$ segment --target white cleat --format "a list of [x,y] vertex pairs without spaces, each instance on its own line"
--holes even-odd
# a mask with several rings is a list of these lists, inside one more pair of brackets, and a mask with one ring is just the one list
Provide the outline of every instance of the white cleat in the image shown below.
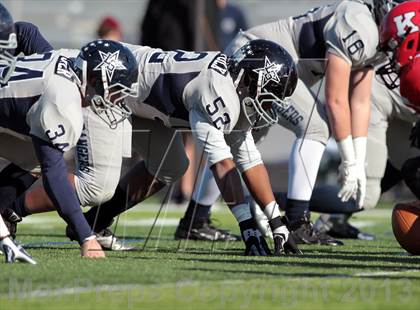
[[99,244],[102,246],[103,250],[116,251],[132,251],[137,249],[136,247],[127,245],[118,238],[108,229],[104,229],[104,230],[98,233],[96,233],[96,238]]
[[6,263],[13,263],[17,261],[32,264],[37,264],[35,260],[28,254],[22,246],[15,244],[15,242],[9,237],[7,237],[1,240],[0,241],[0,246],[4,255],[5,255],[5,259]]

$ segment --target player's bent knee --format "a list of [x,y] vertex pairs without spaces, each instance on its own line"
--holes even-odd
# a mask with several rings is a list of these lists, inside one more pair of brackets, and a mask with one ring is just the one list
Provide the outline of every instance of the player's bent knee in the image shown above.
[[100,205],[106,202],[112,198],[114,194],[115,190],[115,187],[112,191],[110,190],[104,190],[97,193],[89,199],[88,204],[89,205],[93,206]]
[[366,194],[363,206],[364,209],[371,209],[375,208],[379,201],[381,194],[380,179],[370,180],[368,178],[367,183],[366,190]]
[[112,182],[112,184],[108,184],[103,186],[99,186],[96,184],[85,184],[76,179],[75,183],[76,187],[76,192],[81,206],[97,206],[102,204],[109,200],[113,197],[115,190],[119,182]]
[[188,168],[190,163],[188,158],[186,155],[182,158],[177,158],[177,161],[172,163],[171,165],[152,165],[147,167],[147,169],[151,175],[153,175],[161,182],[167,185],[170,185],[178,180],[184,175]]

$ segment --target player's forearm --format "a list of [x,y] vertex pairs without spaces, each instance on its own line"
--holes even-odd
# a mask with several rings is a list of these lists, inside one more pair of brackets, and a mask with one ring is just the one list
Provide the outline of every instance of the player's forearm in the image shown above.
[[365,137],[368,135],[368,131],[370,116],[370,104],[369,100],[365,101],[351,102],[351,120],[352,134],[353,138],[361,137]]
[[327,109],[329,122],[332,133],[336,141],[341,141],[348,137],[351,133],[351,120],[350,115],[351,117],[350,109],[348,101],[336,97],[327,98]]
[[368,129],[370,117],[371,106],[371,91],[373,75],[373,69],[369,68],[365,68],[351,73],[351,87],[350,102],[351,114],[352,134],[353,138],[362,137],[366,137],[368,133]]
[[211,167],[211,169],[215,177],[216,182],[218,186],[222,196],[228,206],[231,208],[239,204],[243,204],[245,201],[242,185],[239,173],[236,168],[234,162],[230,159],[225,159],[218,162]]
[[334,137],[337,141],[341,141],[351,135],[351,118],[349,98],[349,84],[351,73],[351,66],[341,57],[328,52],[327,56],[328,62],[327,62],[325,82],[325,94],[329,123]]
[[271,184],[269,178],[265,165],[259,164],[243,172],[242,175],[248,189],[253,197],[260,206],[265,206],[275,200],[272,190]]
[[66,174],[62,175],[59,173],[54,172],[50,173],[43,173],[43,181],[45,189],[49,197],[52,201],[61,217],[65,220],[68,225],[75,231],[78,236],[78,240],[80,244],[84,242],[85,239],[93,235],[92,230],[85,218],[80,208],[80,206],[76,196],[74,190],[66,178]]
[[82,244],[85,239],[93,235],[92,230],[82,213],[79,202],[74,189],[68,180],[67,169],[61,151],[55,149],[47,143],[37,138],[33,138],[34,145],[37,156],[40,161],[44,187],[46,192],[60,215],[66,222],[77,234],[79,243]]

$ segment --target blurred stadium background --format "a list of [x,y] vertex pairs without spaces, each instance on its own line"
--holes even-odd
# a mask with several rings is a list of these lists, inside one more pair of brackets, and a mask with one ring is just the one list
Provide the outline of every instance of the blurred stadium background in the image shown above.
[[[22,20],[31,22],[37,25],[46,38],[50,41],[55,48],[78,48],[87,42],[96,38],[96,30],[102,19],[106,16],[114,16],[121,24],[124,42],[139,44],[141,37],[141,26],[149,0],[3,0],[2,2],[7,6],[16,21]],[[242,9],[248,22],[249,27],[304,13],[311,8],[335,2],[335,0],[228,0],[228,2]],[[287,182],[287,161],[294,135],[279,126],[275,126],[261,145],[261,149],[265,162],[268,166],[275,189],[285,189]],[[209,0],[189,0],[205,2]],[[319,91],[321,96],[324,91]]]

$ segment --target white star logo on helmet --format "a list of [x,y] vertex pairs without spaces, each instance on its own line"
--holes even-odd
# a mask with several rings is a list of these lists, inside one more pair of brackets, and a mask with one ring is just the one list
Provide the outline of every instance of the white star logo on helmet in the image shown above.
[[107,52],[109,53],[105,53],[101,51],[99,51],[100,56],[102,61],[92,70],[95,71],[100,71],[104,68],[106,72],[109,81],[111,81],[115,70],[124,70],[128,69],[122,64],[121,60],[119,60],[119,50],[118,50],[113,53]]
[[259,86],[262,88],[271,81],[275,82],[276,83],[281,83],[280,78],[278,74],[281,69],[282,69],[283,65],[284,64],[280,64],[272,63],[271,62],[266,55],[265,58],[264,68],[253,69],[254,72],[258,73],[259,76],[258,81],[263,85]]

